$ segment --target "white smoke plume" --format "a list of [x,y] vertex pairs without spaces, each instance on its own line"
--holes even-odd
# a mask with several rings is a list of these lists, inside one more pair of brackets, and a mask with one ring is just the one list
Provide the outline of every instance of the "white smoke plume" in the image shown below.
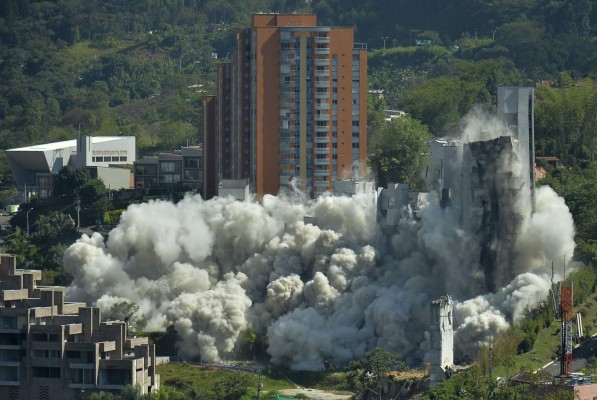
[[[234,350],[243,331],[250,328],[268,336],[271,361],[296,369],[321,370],[326,360],[339,366],[379,345],[415,361],[426,356],[425,333],[429,325],[429,301],[450,292],[457,303],[455,310],[457,354],[464,354],[514,322],[545,298],[550,283],[546,268],[554,259],[571,258],[574,248],[572,219],[563,200],[548,187],[536,190],[537,212],[519,221],[515,243],[491,242],[508,249],[506,260],[497,262],[489,275],[480,262],[483,246],[478,234],[461,228],[458,210],[449,207],[443,210],[433,198],[421,207],[416,217],[406,208],[395,232],[384,235],[376,221],[375,194],[346,197],[324,196],[305,204],[282,197],[265,196],[261,204],[220,198],[204,201],[198,196],[189,196],[176,204],[162,200],[128,207],[106,242],[99,234],[82,237],[65,252],[64,267],[75,276],[68,298],[96,304],[105,310],[126,299],[138,305],[147,330],[162,330],[173,323],[180,338],[179,348],[181,357],[201,357],[205,361],[217,361]],[[500,137],[504,127],[480,119],[478,114],[467,127],[469,139],[483,126],[489,137]],[[514,200],[510,205],[517,215],[530,215],[529,205]],[[517,168],[515,157],[509,160],[511,172]]]

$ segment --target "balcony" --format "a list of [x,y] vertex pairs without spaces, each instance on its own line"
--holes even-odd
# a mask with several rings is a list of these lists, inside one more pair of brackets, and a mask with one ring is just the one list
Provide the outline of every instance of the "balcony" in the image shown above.
[[281,94],[281,98],[284,99],[292,99],[296,97],[296,93],[293,91],[282,91]]
[[[327,133],[329,131],[330,127],[328,126],[316,126],[315,128],[315,132],[323,133]],[[318,142],[321,143],[325,143],[323,142]],[[320,138],[322,137],[318,137],[318,139]],[[317,143],[317,140],[316,141]]]
[[329,171],[315,171],[314,174],[315,177],[328,177],[329,175]]
[[321,44],[329,44],[330,42],[330,37],[328,36],[322,37],[324,36],[318,36],[314,37],[314,43]]
[[325,180],[316,180],[314,183],[315,186],[318,187],[327,187],[329,184],[329,182]]
[[0,360],[0,367],[20,367],[22,366],[22,362],[20,361],[8,361]]
[[316,103],[314,106],[315,109],[318,110],[329,110],[330,108],[330,104],[328,103]]
[[20,300],[27,299],[29,294],[27,289],[18,289],[16,290],[4,290],[0,291],[0,300],[7,301]]
[[329,120],[330,116],[331,115],[327,114],[322,113],[320,114],[316,114],[314,117],[315,120],[318,121],[325,121]]
[[330,162],[329,159],[316,159],[314,162],[315,165],[329,165]]
[[329,66],[330,64],[330,60],[327,58],[317,58],[319,59],[314,59],[314,65],[317,66]]
[[314,50],[314,54],[319,55],[329,55],[330,53],[330,49],[328,48],[315,48]]
[[93,370],[94,368],[94,364],[92,363],[69,363],[69,368],[76,369],[89,369]]
[[326,88],[330,87],[330,82],[327,80],[316,80],[314,84],[315,87],[318,88]]
[[314,94],[314,98],[317,99],[329,99],[329,95],[330,96],[328,92],[317,92]]
[[329,154],[329,149],[327,148],[316,148],[315,150],[315,154]]
[[0,344],[0,350],[16,350],[25,349],[25,345],[24,343],[22,344]]
[[314,76],[317,77],[324,77],[326,78],[330,76],[330,74],[329,70],[317,70],[314,72]]

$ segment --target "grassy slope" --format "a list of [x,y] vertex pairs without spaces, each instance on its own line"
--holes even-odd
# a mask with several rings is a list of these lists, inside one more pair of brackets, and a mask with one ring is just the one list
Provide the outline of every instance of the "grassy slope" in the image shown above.
[[[347,391],[345,376],[343,372],[326,371],[324,372],[300,372],[283,370],[269,366],[263,373],[262,378],[264,393],[274,393],[280,390],[287,389],[292,389],[298,386],[337,391]],[[216,369],[204,368],[194,365],[183,363],[173,363],[171,364],[164,364],[157,366],[157,373],[161,376],[160,378],[162,385],[175,387],[180,389],[198,383],[209,390],[213,389],[215,382],[228,375],[237,373],[249,375],[257,386],[258,375],[254,373]]]
[[[258,375],[253,373],[216,369],[210,369],[189,364],[183,363],[174,363],[170,364],[164,364],[157,366],[157,373],[160,374],[160,380],[163,385],[181,388],[198,383],[211,391],[218,380],[227,376],[236,373],[248,375],[255,381],[256,388],[258,380]],[[264,392],[274,392],[284,389],[294,388],[295,386],[285,378],[279,374],[269,372],[265,372],[262,377]]]
[[[554,360],[560,341],[561,322],[558,319],[551,324],[551,326],[540,331],[531,351],[514,357],[513,364],[507,367],[503,366],[496,367],[495,371],[498,376],[509,376],[522,369],[532,370],[533,371]],[[583,317],[583,325],[585,328],[585,335],[597,333],[597,301],[597,294],[594,293],[582,304],[575,308],[574,313],[580,312],[584,307],[587,311]]]

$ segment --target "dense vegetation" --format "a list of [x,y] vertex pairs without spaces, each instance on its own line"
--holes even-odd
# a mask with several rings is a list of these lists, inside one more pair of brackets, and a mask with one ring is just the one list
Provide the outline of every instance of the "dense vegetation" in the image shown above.
[[[73,138],[79,133],[93,135],[136,135],[140,154],[202,142],[201,96],[213,92],[216,66],[231,50],[235,28],[248,25],[252,11],[317,12],[320,24],[355,26],[356,41],[369,43],[369,87],[383,92],[383,98],[369,97],[371,161],[380,179],[402,179],[416,185],[411,163],[404,163],[426,138],[457,132],[463,116],[475,106],[493,109],[498,85],[536,85],[536,153],[561,158],[566,168],[552,171],[546,182],[565,198],[577,226],[577,258],[588,265],[569,278],[574,280],[577,306],[581,306],[597,288],[597,99],[597,9],[590,0],[498,0],[487,2],[476,0],[419,0],[415,6],[404,0],[114,0],[94,1],[58,0],[5,0],[0,2],[0,138],[2,149]],[[44,283],[68,284],[69,276],[61,270],[61,254],[76,235],[70,216],[77,196],[82,199],[87,218],[95,219],[110,207],[105,202],[105,188],[86,177],[64,170],[57,182],[63,201],[52,209],[32,204],[30,234],[26,232],[27,207],[17,216],[6,249],[22,258],[20,264],[44,268]],[[548,309],[530,311],[523,323],[504,337],[502,364],[512,365],[511,356],[531,350],[540,331],[552,325],[553,316]],[[444,393],[431,392],[429,399],[484,395],[478,390],[490,390],[491,396],[519,395],[515,388],[493,386],[475,370],[446,384]],[[6,204],[16,196],[5,156],[0,154],[0,201]],[[405,109],[411,118],[390,124],[383,122],[384,108]],[[184,389],[189,398],[204,398],[206,394]],[[488,384],[470,386],[475,381]]]

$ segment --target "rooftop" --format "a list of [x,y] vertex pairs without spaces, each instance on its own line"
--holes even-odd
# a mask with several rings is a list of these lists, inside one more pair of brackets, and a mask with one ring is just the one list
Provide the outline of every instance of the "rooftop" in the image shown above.
[[[6,150],[10,152],[23,151],[33,151],[31,152],[46,151],[57,150],[70,147],[76,147],[77,139],[72,139],[72,140],[35,145],[12,149]],[[122,136],[101,136],[97,137],[92,137],[92,143],[100,143],[112,141],[119,140],[123,138]]]

